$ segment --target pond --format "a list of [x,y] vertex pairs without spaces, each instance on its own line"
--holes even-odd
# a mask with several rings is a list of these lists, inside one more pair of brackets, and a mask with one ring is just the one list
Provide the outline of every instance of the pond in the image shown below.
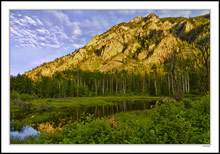
[[[54,118],[49,120],[49,122],[53,122],[55,127],[60,126],[60,124],[64,125],[69,122],[76,122],[82,118],[81,116],[85,115],[85,113],[88,114],[92,114],[96,117],[102,117],[114,114],[121,112],[126,112],[130,111],[139,110],[151,109],[154,104],[155,106],[156,100],[137,99],[139,100],[131,100],[117,101],[113,101],[113,105],[107,106],[97,106],[87,107],[82,105],[80,108],[76,109],[61,109],[54,111],[49,111],[52,115],[52,113],[56,116],[51,116]],[[10,136],[12,137],[16,137],[22,140],[29,136],[36,135],[41,132],[39,130],[39,125],[34,126],[32,127],[28,125],[25,126],[24,126],[19,130],[18,130],[12,127],[11,129]],[[60,121],[60,119],[65,119],[65,121]]]
[[10,137],[13,138],[17,138],[22,140],[28,137],[33,136],[34,136],[40,133],[40,132],[30,126],[27,125],[23,127],[19,130],[18,130],[11,128],[10,131]]
[[[85,116],[85,114],[91,114],[95,116],[93,117],[104,117],[110,115],[116,114],[116,113],[132,111],[136,110],[140,110],[151,109],[151,108],[154,104],[155,106],[156,100],[152,101],[153,100],[144,100],[138,99],[140,100],[132,100],[116,101],[112,101],[113,105],[106,106],[104,105],[99,105],[90,107],[82,105],[78,108],[73,110],[74,109],[66,109],[68,108],[58,110],[56,111],[51,111],[58,113],[52,118],[55,118],[51,120],[56,124],[54,125],[58,126],[61,122],[59,119],[63,119],[62,120],[66,119],[66,122],[71,120],[73,122],[80,120],[82,117],[80,116]],[[61,123],[65,123],[65,121],[61,121],[63,122]],[[57,114],[57,118],[56,116]]]

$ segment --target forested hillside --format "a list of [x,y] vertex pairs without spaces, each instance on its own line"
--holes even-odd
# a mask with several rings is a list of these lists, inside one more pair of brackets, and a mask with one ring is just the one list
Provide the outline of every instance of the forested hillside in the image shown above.
[[72,97],[108,95],[118,95],[122,94],[135,95],[168,96],[175,96],[175,98],[180,100],[184,94],[202,95],[210,91],[210,14],[201,16],[188,18],[178,17],[159,18],[155,14],[151,14],[146,17],[138,17],[133,19],[129,22],[116,25],[101,35],[97,35],[87,43],[88,44],[73,53],[57,59],[51,62],[42,64],[36,68],[21,75],[14,76],[10,76],[10,84],[11,92],[15,91],[21,94],[29,94],[39,98],[52,97]]

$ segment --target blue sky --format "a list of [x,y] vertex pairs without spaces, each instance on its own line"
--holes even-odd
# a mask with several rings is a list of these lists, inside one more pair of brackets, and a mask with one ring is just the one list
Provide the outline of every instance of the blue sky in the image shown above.
[[10,75],[17,75],[18,73],[22,74],[46,62],[52,61],[59,57],[66,55],[87,44],[91,38],[104,32],[113,26],[122,22],[128,22],[132,19],[138,16],[144,17],[151,13],[155,13],[158,17],[193,17],[209,13],[208,10],[142,10],[11,10],[10,13]]

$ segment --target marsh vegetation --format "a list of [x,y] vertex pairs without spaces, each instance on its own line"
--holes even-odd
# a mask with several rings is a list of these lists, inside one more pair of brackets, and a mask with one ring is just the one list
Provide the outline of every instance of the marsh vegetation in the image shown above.
[[[209,123],[210,117],[209,95],[193,101],[190,99],[186,98],[179,102],[171,98],[160,98],[134,97],[110,97],[108,98],[104,97],[71,99],[67,100],[59,99],[57,101],[49,99],[37,100],[41,103],[36,103],[36,100],[28,102],[26,103],[32,103],[30,110],[31,111],[25,112],[20,108],[16,110],[13,104],[11,106],[11,112],[15,119],[11,122],[11,126],[17,129],[21,129],[26,125],[31,126],[40,132],[38,135],[27,137],[26,139],[13,137],[11,139],[11,143],[17,144],[21,143],[34,144],[113,144],[170,144],[210,144],[210,127]],[[42,111],[41,108],[43,104],[45,109],[51,107],[51,111]],[[20,119],[16,119],[16,114],[21,115],[22,112],[24,117]],[[79,100],[86,100],[84,102]],[[81,103],[84,107],[80,106]],[[62,103],[62,105],[57,104]]]

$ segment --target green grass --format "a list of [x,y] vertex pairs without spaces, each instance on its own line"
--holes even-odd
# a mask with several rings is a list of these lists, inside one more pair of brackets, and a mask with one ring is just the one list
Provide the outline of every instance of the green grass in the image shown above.
[[[138,96],[107,96],[103,97],[87,97],[65,98],[56,98],[38,99],[30,101],[26,101],[25,103],[30,104],[32,104],[30,110],[26,111],[22,110],[19,106],[13,105],[13,103],[11,103],[11,117],[15,121],[11,122],[11,126],[16,128],[18,129],[22,128],[22,125],[40,124],[41,123],[48,122],[53,123],[54,121],[57,125],[62,122],[64,124],[68,122],[71,117],[76,117],[76,113],[77,114],[81,115],[84,112],[88,113],[91,108],[100,107],[110,107],[114,105],[114,102],[118,102],[126,100],[158,100],[162,99],[158,97]],[[48,111],[42,111],[42,108],[48,109]],[[77,119],[72,119],[72,122],[76,120]],[[61,121],[66,118],[66,121]],[[77,113],[77,109],[79,112]]]
[[[31,104],[32,104],[30,111],[33,113],[38,112],[43,108],[51,108],[52,110],[67,109],[69,110],[74,109],[78,109],[82,106],[86,107],[103,106],[111,106],[115,105],[112,103],[115,101],[134,100],[158,100],[162,98],[158,97],[140,96],[102,96],[99,97],[84,97],[64,98],[52,98],[40,99],[36,99],[31,101],[27,101],[24,103]],[[11,109],[11,113],[13,112],[17,112],[21,111],[21,108],[18,106],[13,105],[13,103],[12,102],[10,107]]]
[[47,144],[210,144],[210,96],[200,98],[200,100],[192,101],[189,99],[185,99],[179,103],[170,98],[161,103],[156,104],[151,110],[124,112],[119,113],[105,117],[97,118],[91,115],[86,116],[76,123],[70,123],[64,126],[62,131],[60,130],[50,134],[42,133],[37,141],[28,140],[24,143]]
[[10,144],[27,144],[25,143],[33,144],[37,141],[35,139],[37,138],[35,136],[31,136],[24,139],[22,139],[15,137],[10,137]]

